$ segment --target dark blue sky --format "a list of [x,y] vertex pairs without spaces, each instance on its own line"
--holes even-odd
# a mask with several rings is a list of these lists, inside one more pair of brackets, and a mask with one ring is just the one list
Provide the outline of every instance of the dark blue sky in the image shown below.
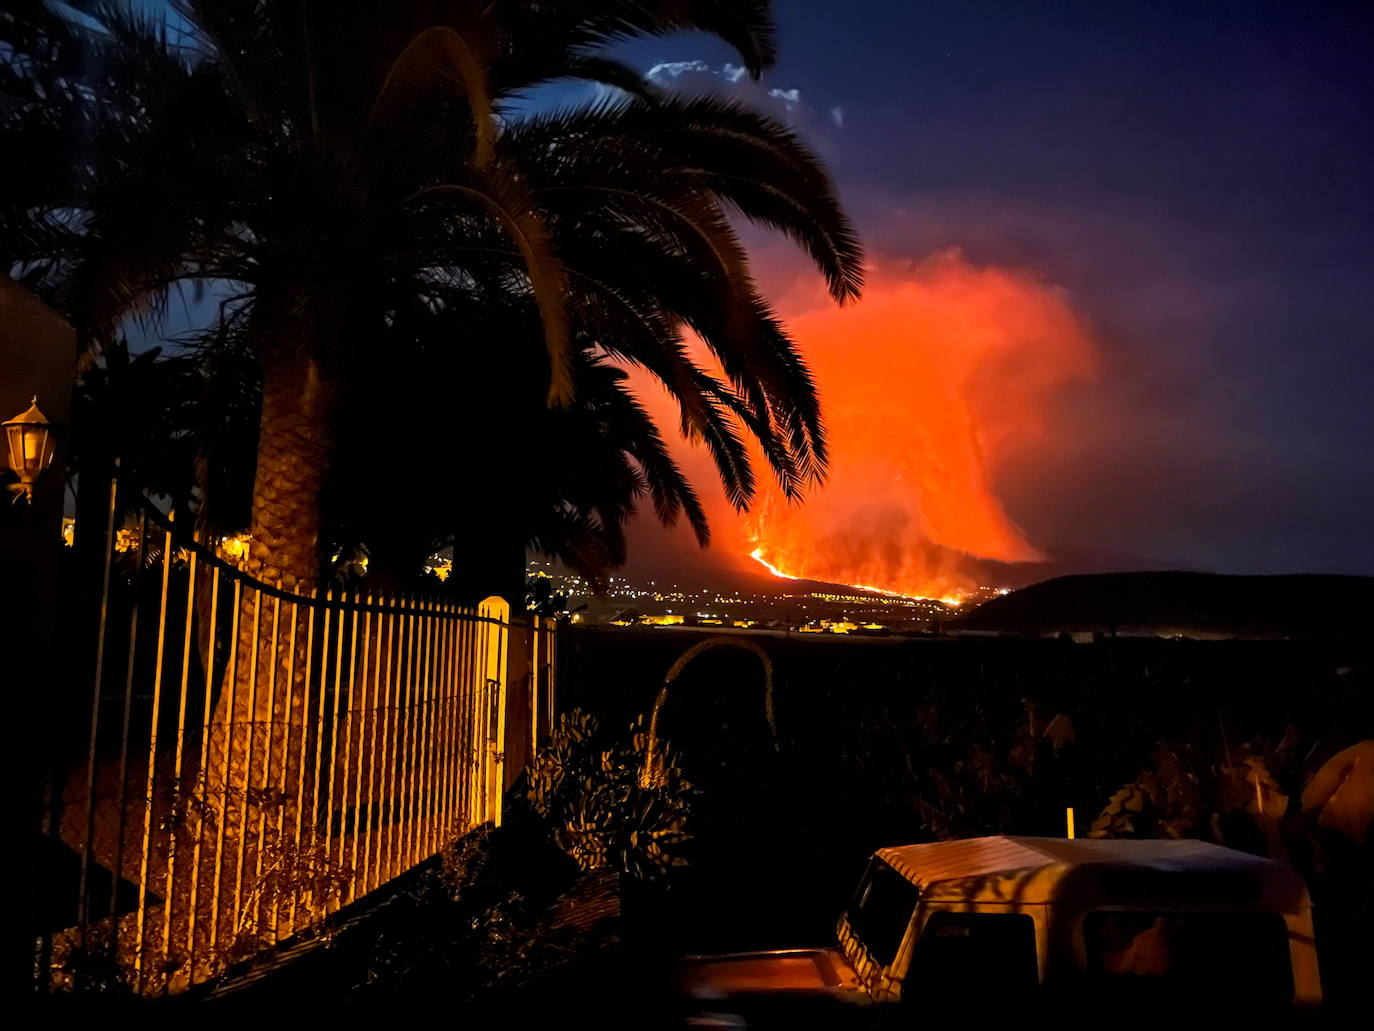
[[[1065,289],[1103,342],[1104,370],[1097,383],[1063,400],[1062,422],[1074,432],[1027,468],[1003,471],[998,487],[1009,512],[1035,540],[1066,561],[1092,566],[1183,566],[1239,572],[1326,571],[1374,574],[1374,357],[1374,5],[1171,2],[934,2],[781,0],[782,60],[754,97],[791,116],[826,156],[874,254],[918,257],[959,246],[971,261],[1028,268]],[[668,66],[658,73],[686,87],[730,79],[728,51],[704,39],[677,38],[634,45],[632,56],[643,67],[700,60],[707,69]]]
[[[1065,290],[1102,345],[1101,375],[1060,399],[1054,447],[998,474],[997,490],[1010,516],[1066,569],[1184,567],[1234,572],[1328,571],[1374,574],[1374,306],[1374,4],[977,0],[778,0],[782,60],[759,88],[738,80],[729,50],[712,39],[684,36],[632,44],[625,56],[664,85],[735,93],[794,123],[826,158],[874,256],[919,259],[957,247],[972,264],[1024,269]],[[536,105],[589,100],[588,88],[553,87]],[[759,265],[783,284],[781,248],[769,248]]]

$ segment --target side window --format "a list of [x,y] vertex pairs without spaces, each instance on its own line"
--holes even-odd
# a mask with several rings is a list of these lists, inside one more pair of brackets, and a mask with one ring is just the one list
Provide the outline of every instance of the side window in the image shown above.
[[946,992],[962,987],[978,987],[981,991],[1032,988],[1039,982],[1034,920],[1030,915],[1021,913],[971,913],[935,912],[926,922],[917,941],[906,983]]
[[850,926],[875,963],[884,967],[891,963],[897,954],[918,901],[918,888],[880,859],[874,858],[847,912]]
[[1269,912],[1165,912],[1126,910],[1090,912],[1083,920],[1089,971],[1117,983],[1147,978],[1213,986],[1217,991],[1237,993],[1272,1001],[1285,1001],[1292,997],[1293,985],[1287,926],[1280,914]]

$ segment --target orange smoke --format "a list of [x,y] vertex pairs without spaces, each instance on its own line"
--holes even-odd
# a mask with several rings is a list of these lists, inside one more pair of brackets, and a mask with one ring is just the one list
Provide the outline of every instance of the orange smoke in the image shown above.
[[788,504],[775,489],[764,490],[750,514],[715,513],[718,541],[741,549],[778,574],[875,587],[913,596],[962,598],[975,585],[966,556],[1009,562],[1042,562],[1046,557],[1009,518],[994,490],[996,470],[1014,447],[1019,454],[1043,442],[1049,405],[1060,387],[1093,373],[1096,346],[1062,291],[1018,270],[973,266],[955,251],[921,263],[874,267],[861,303],[839,310],[820,293],[803,292],[782,303],[782,310],[819,383],[832,448],[830,481],[800,504]]
[[[750,513],[737,514],[711,485],[716,476],[703,449],[680,444],[677,455],[708,506],[715,548],[749,565],[749,558],[778,576],[832,581],[918,597],[959,600],[978,586],[977,559],[1034,563],[1047,557],[1008,516],[995,491],[996,473],[1007,461],[1024,461],[1048,445],[1053,400],[1063,387],[1093,375],[1098,348],[1062,290],[1018,269],[974,266],[955,251],[918,263],[881,263],[870,269],[862,301],[841,310],[817,287],[797,288],[778,305],[818,382],[832,451],[829,481],[798,504],[785,501],[760,464],[760,493]],[[637,390],[664,426],[675,422],[675,410],[663,391],[639,373]]]

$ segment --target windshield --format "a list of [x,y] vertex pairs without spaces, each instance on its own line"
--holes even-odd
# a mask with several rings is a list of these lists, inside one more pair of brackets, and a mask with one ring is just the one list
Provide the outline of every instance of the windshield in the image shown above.
[[1159,978],[1182,982],[1205,982],[1224,994],[1227,989],[1249,992],[1261,991],[1269,999],[1288,999],[1293,992],[1286,923],[1279,914],[1256,912],[1171,912],[1121,911],[1089,913],[1084,924],[1090,972],[1112,979]]
[[851,929],[877,964],[886,967],[894,960],[913,915],[918,897],[918,888],[880,859],[874,857],[846,914]]

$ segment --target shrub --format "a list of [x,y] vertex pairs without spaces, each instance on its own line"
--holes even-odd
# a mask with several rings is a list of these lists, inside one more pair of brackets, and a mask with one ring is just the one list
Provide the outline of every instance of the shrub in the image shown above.
[[585,872],[608,867],[634,879],[653,880],[664,876],[671,867],[685,865],[681,850],[690,837],[685,829],[693,788],[682,776],[676,757],[660,743],[654,754],[655,777],[643,777],[648,736],[641,721],[631,726],[629,741],[616,741],[605,747],[596,718],[584,711],[576,710],[561,716],[548,745],[535,758],[528,769],[526,800],[531,809],[550,825],[553,839]]

